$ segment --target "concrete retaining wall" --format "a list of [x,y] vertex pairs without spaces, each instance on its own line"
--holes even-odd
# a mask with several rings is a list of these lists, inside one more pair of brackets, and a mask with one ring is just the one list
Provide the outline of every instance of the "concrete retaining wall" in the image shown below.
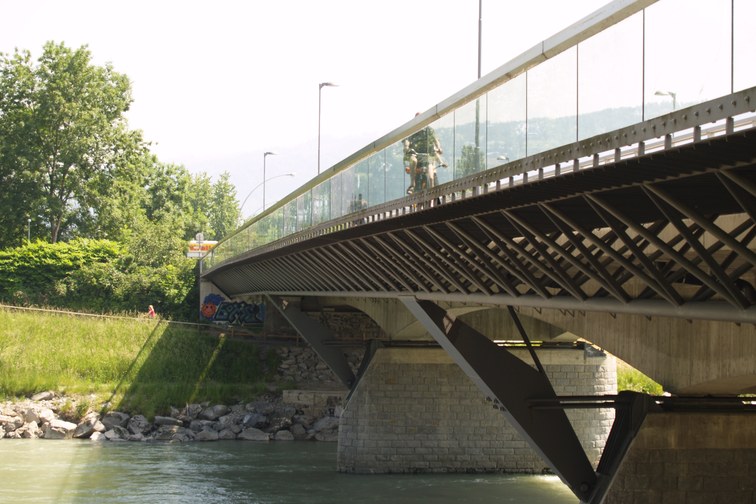
[[620,468],[603,504],[687,503],[692,504],[730,503],[747,504],[756,503],[756,414],[689,413],[662,413],[647,416]]
[[[546,466],[461,370],[442,349],[401,349],[379,349],[346,406],[341,418],[337,466],[339,471],[361,473],[457,472],[511,472],[540,473]],[[539,350],[539,357],[558,395],[616,394],[616,367],[614,358],[596,352],[590,353],[580,350],[554,350]],[[614,410],[568,410],[568,415],[590,459],[596,464],[614,419]],[[518,355],[530,362],[524,349]]]

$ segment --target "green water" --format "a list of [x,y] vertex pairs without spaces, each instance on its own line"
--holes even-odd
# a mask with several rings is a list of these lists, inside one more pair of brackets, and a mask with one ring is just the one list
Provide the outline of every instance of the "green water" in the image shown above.
[[385,503],[394,504],[417,503],[487,503],[572,504],[579,502],[555,476],[488,475],[355,475],[338,473],[335,469],[336,444],[299,442],[289,443],[223,442],[178,444],[156,443],[95,443],[87,441],[11,440],[0,440],[0,503],[313,503]]

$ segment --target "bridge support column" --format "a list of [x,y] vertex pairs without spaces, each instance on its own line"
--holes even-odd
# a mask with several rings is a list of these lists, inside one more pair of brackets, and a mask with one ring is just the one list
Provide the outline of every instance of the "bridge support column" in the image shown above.
[[756,503],[756,413],[675,412],[648,414],[621,464],[603,504],[672,503]]
[[[389,347],[379,348],[353,391],[341,417],[337,465],[339,471],[356,473],[481,472],[542,473],[548,466],[511,425],[442,348]],[[550,349],[540,352],[542,364],[560,394],[613,394],[616,390],[615,360],[607,355],[580,349]],[[614,414],[613,409],[580,409],[566,412],[593,464],[597,462],[612,425]],[[527,350],[515,349],[515,356],[527,358]]]

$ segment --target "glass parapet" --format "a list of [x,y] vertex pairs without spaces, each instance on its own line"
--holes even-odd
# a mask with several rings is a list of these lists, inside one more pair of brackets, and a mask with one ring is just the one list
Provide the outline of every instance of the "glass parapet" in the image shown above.
[[[247,251],[356,212],[405,197],[413,181],[403,140],[426,127],[432,127],[444,153],[436,159],[436,183],[443,184],[542,152],[635,124],[667,113],[756,85],[756,67],[751,63],[756,47],[756,32],[751,25],[756,16],[756,2],[749,0],[660,0],[647,7],[616,16],[596,33],[588,20],[585,36],[565,30],[576,42],[543,54],[531,50],[508,64],[494,85],[474,89],[445,108],[442,103],[424,114],[437,119],[401,128],[404,138],[375,141],[376,148],[366,148],[331,168],[331,177],[297,191],[218,244],[204,262],[206,269]],[[359,218],[348,223],[364,222]]]

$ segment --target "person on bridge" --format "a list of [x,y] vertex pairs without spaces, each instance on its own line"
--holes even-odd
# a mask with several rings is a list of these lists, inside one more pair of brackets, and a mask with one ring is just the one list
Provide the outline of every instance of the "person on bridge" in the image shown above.
[[437,161],[441,166],[446,167],[442,157],[443,151],[433,128],[428,126],[414,133],[403,141],[404,151],[405,171],[410,174],[411,182],[406,194],[436,186],[437,181],[436,166]]

